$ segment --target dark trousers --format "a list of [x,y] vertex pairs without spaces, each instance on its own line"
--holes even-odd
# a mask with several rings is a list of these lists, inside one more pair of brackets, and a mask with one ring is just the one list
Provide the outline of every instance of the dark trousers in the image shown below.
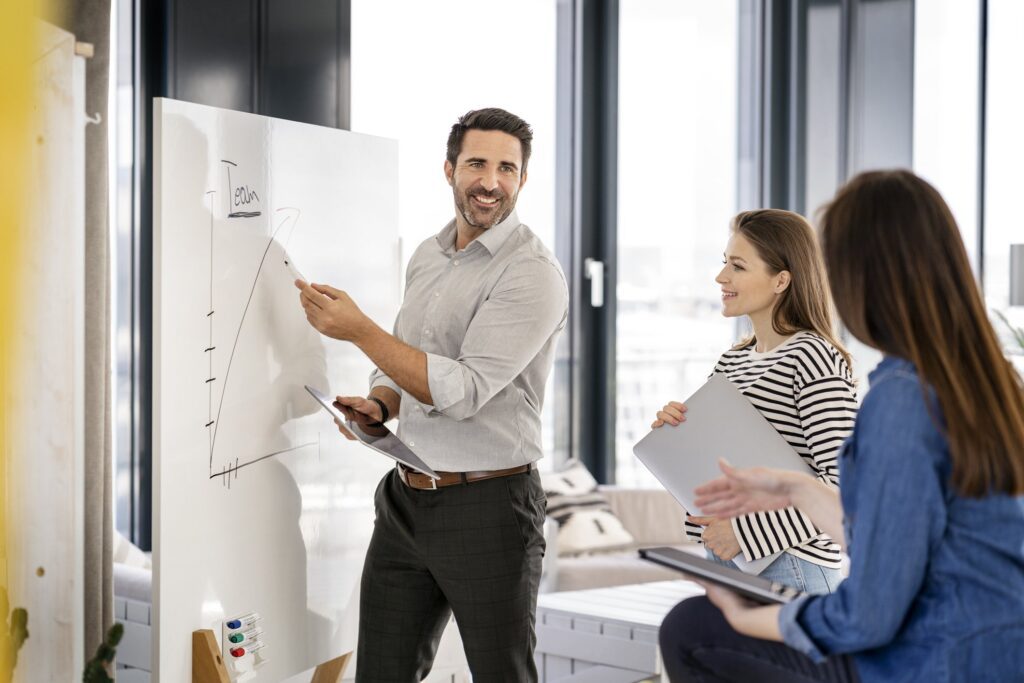
[[672,683],[716,683],[723,682],[746,683],[855,683],[859,680],[852,659],[846,656],[829,658],[824,664],[817,664],[805,655],[782,643],[752,638],[737,633],[728,623],[720,611],[705,597],[697,597],[680,602],[666,617],[658,634],[664,666]]
[[520,683],[538,680],[534,659],[536,603],[545,544],[542,533],[546,502],[537,471],[430,490],[408,488],[393,470],[382,479],[375,496],[376,520],[362,576],[356,682],[410,683],[421,680],[429,673],[442,632],[452,613],[457,621],[474,682],[505,681]]

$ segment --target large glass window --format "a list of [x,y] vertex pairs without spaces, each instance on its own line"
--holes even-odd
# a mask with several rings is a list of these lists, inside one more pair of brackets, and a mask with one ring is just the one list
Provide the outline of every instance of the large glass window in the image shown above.
[[[520,0],[514,4],[468,0],[352,0],[352,130],[399,140],[400,230],[403,268],[415,248],[425,239],[439,231],[454,215],[451,191],[442,175],[447,135],[456,118],[470,109],[494,106],[504,108],[528,120],[535,133],[527,180],[518,203],[518,215],[554,253],[555,217],[555,138],[556,8],[554,0]],[[552,454],[554,431],[552,421],[554,388],[549,381],[545,399],[544,452]],[[377,321],[387,327],[392,321]]]
[[[1024,127],[1019,114],[1024,108],[1024,92],[1020,87],[1020,66],[1024,61],[1024,44],[1020,40],[1019,27],[1024,25],[1024,4],[1016,0],[988,0],[988,19],[986,135],[984,250],[984,284],[987,303],[991,310],[1001,312],[1016,328],[1024,328],[1024,305],[1010,306],[1010,244],[1024,244],[1024,229],[1020,215],[1020,193],[1024,177],[1021,171],[1021,161],[1024,157]],[[1015,342],[1006,325],[996,317],[994,321],[1019,369],[1024,373],[1024,351]]]
[[978,268],[978,208],[979,44],[979,4],[957,0],[935,0],[915,3],[914,28],[914,111],[913,170],[934,185],[948,203],[960,229],[973,266]]
[[632,447],[647,431],[656,412],[668,399],[683,400],[706,380],[720,354],[734,341],[734,324],[721,316],[720,290],[714,279],[720,268],[730,220],[736,211],[737,160],[737,3],[728,1],[626,0],[620,3],[619,83],[617,353],[616,482],[626,486],[654,484],[653,478],[633,456]]

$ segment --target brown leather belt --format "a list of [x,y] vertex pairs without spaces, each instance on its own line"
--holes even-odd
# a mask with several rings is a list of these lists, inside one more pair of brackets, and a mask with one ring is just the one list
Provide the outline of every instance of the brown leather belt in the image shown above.
[[486,471],[454,472],[437,472],[441,479],[435,480],[427,475],[414,471],[399,463],[397,467],[398,475],[405,485],[415,489],[427,490],[484,480],[530,472],[533,467],[532,463],[525,465],[506,469]]

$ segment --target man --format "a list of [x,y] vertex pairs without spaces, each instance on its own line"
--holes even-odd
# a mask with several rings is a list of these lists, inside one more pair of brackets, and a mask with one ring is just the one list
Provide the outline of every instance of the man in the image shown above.
[[374,427],[401,415],[399,436],[442,477],[435,489],[430,478],[400,466],[384,477],[375,495],[376,521],[362,576],[357,681],[417,682],[429,672],[448,615],[455,614],[474,681],[536,681],[534,620],[544,543],[542,532],[546,501],[533,463],[542,456],[540,425],[545,383],[552,366],[556,340],[567,319],[568,296],[565,278],[554,257],[514,213],[518,194],[526,181],[533,132],[525,121],[499,108],[467,112],[450,130],[444,174],[454,194],[455,219],[416,250],[409,263],[404,301],[391,335],[369,320],[342,290],[296,281],[309,322],[323,334],[356,344],[376,365],[368,398],[338,396],[337,403],[371,435],[382,433]]

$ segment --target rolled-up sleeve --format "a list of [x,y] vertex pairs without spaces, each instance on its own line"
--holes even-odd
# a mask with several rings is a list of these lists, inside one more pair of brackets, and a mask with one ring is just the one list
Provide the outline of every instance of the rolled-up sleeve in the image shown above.
[[[398,396],[402,396],[402,390],[399,386],[393,379],[378,368],[376,366],[371,372],[369,378],[369,391],[371,392],[376,388],[380,386],[386,387],[394,391]],[[393,335],[397,338],[401,338],[399,334],[401,317],[401,310],[396,318],[393,328]]]
[[378,368],[374,368],[370,375],[369,381],[370,391],[378,387],[383,386],[389,388],[401,397],[402,393],[402,389],[387,375]]
[[779,629],[784,641],[790,646],[806,655],[814,661],[820,663],[826,658],[814,642],[803,629],[798,620],[799,615],[808,602],[815,597],[811,595],[805,595],[783,606],[779,612],[778,621]]
[[458,357],[454,359],[431,353],[427,354],[428,383],[435,411],[457,420],[470,418],[496,394],[516,378],[535,357],[551,336],[565,325],[568,308],[568,290],[560,270],[550,261],[537,257],[523,260],[509,265],[471,321],[459,350]]

